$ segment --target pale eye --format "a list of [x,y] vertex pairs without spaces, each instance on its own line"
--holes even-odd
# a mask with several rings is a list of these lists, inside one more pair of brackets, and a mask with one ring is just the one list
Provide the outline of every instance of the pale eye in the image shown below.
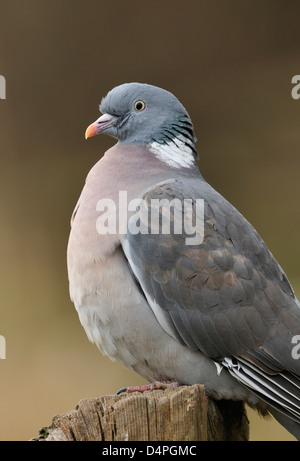
[[143,111],[145,109],[146,105],[144,101],[140,100],[139,100],[134,103],[134,109],[137,111]]

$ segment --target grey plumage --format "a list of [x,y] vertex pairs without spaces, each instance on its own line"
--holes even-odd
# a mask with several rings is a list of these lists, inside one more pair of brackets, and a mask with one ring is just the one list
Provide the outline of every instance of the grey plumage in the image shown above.
[[[150,85],[133,83],[117,86],[102,101],[100,108],[104,115],[88,128],[87,137],[103,132],[118,138],[119,142],[105,154],[90,172],[74,214],[68,249],[68,266],[71,296],[89,338],[107,355],[139,373],[150,381],[169,380],[184,384],[203,383],[208,394],[214,398],[244,400],[265,414],[269,411],[300,440],[300,363],[292,356],[293,337],[300,334],[300,307],[287,277],[255,229],[233,206],[203,179],[196,164],[197,155],[193,125],[184,107],[171,93]],[[118,204],[118,191],[126,191],[129,200],[143,199],[149,211],[161,217],[156,224],[146,219],[147,233],[130,231],[130,213],[123,217]],[[196,221],[196,203],[198,199],[204,200],[204,240],[197,244],[187,245],[187,232],[176,233],[174,229],[186,199],[190,200],[192,212],[186,222],[192,227]],[[114,200],[118,224],[127,231],[103,235],[97,231],[98,201],[103,198]],[[173,201],[175,207],[170,207],[171,227],[168,233],[163,233],[161,200]]]

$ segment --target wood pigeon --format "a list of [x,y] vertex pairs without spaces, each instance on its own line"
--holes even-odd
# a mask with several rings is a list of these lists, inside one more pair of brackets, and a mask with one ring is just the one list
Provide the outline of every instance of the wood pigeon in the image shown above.
[[180,385],[204,384],[207,393],[211,398],[245,401],[264,415],[270,413],[296,437],[300,440],[300,363],[297,345],[300,340],[300,305],[285,274],[255,229],[229,202],[205,181],[198,169],[193,124],[185,108],[171,92],[148,84],[129,83],[114,87],[100,103],[101,116],[86,129],[86,139],[103,132],[119,140],[91,170],[72,216],[67,258],[71,298],[88,337],[104,354],[133,370],[150,382]]

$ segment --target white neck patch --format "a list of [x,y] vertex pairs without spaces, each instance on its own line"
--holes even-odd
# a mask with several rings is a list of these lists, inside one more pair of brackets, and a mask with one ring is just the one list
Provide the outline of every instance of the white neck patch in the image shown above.
[[189,168],[195,165],[195,160],[194,156],[193,151],[184,141],[180,137],[176,137],[171,141],[161,144],[155,141],[149,144],[148,148],[158,159],[172,167],[177,168]]

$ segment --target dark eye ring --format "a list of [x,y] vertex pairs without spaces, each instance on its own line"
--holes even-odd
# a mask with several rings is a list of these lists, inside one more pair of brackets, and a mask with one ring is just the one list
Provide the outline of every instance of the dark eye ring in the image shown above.
[[144,110],[146,106],[145,102],[141,100],[137,100],[134,104],[134,109],[137,111],[142,111]]

